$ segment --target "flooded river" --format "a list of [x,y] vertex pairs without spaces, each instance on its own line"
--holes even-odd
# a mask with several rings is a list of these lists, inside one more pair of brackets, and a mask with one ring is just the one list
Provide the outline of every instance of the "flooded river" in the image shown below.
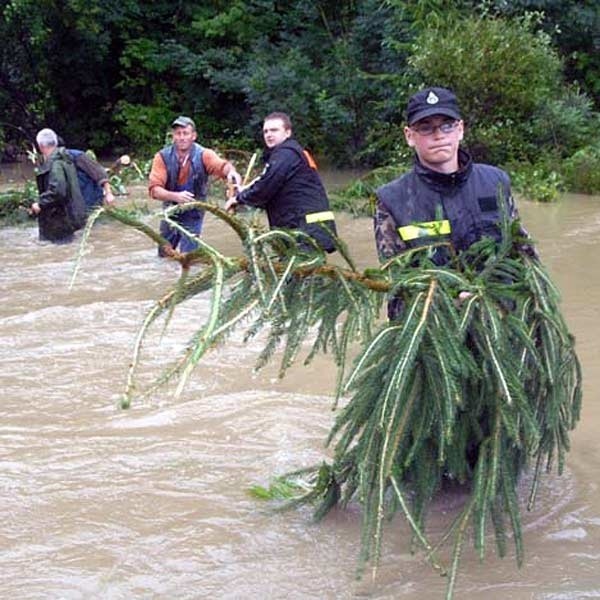
[[[169,397],[172,388],[135,402],[127,412],[119,408],[135,334],[147,309],[176,281],[178,266],[158,259],[149,239],[116,223],[98,223],[73,290],[67,290],[77,246],[56,246],[38,243],[36,228],[2,230],[0,245],[0,381],[2,393],[0,409],[0,598],[31,599],[280,599],[443,599],[446,582],[424,562],[422,552],[409,553],[408,529],[400,517],[387,526],[380,571],[376,581],[355,579],[360,537],[360,512],[357,506],[335,511],[320,524],[312,524],[308,508],[276,515],[247,493],[250,485],[267,485],[271,476],[317,462],[328,455],[322,446],[334,416],[331,410],[335,370],[326,356],[307,368],[296,365],[282,381],[276,378],[276,364],[256,374],[251,371],[261,343],[244,344],[236,337],[204,359],[179,401]],[[600,597],[600,403],[600,370],[596,367],[600,349],[600,276],[594,257],[600,256],[600,198],[577,196],[553,205],[520,204],[523,220],[539,243],[542,258],[562,291],[565,316],[575,336],[584,371],[584,408],[564,475],[545,477],[534,512],[524,514],[525,564],[519,571],[512,550],[504,560],[496,557],[491,536],[485,561],[481,565],[471,546],[465,548],[456,591],[456,599],[575,600]],[[193,324],[200,324],[207,313],[208,299],[201,296],[179,310],[164,337],[159,326],[145,345],[140,378],[149,382],[182,348]],[[340,217],[338,227],[361,265],[376,264],[370,220]],[[457,503],[447,497],[436,501],[428,523],[433,538]],[[235,251],[233,237],[211,218],[206,218],[206,240]]]

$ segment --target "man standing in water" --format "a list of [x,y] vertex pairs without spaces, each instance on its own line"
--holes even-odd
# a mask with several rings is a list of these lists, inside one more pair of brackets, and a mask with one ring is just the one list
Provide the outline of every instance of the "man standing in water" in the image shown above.
[[[292,123],[287,113],[273,112],[265,118],[263,126],[263,138],[267,148],[263,156],[265,167],[258,178],[227,202],[226,209],[232,209],[237,203],[266,209],[270,227],[300,230],[308,234],[327,252],[332,252],[336,249],[333,240],[327,229],[336,235],[334,215],[329,206],[329,201],[313,158],[292,136]],[[300,243],[304,247],[310,247],[305,243]]]
[[84,202],[79,185],[75,166],[65,147],[59,147],[57,135],[53,130],[46,128],[39,131],[36,137],[36,141],[44,160],[43,164],[39,167],[36,178],[39,195],[38,200],[31,205],[31,213],[38,216],[39,238],[57,243],[67,243],[72,241],[74,232],[82,227],[86,219]]
[[[172,143],[158,152],[154,157],[149,178],[149,193],[152,198],[164,202],[165,206],[184,205],[191,202],[206,200],[208,177],[212,175],[237,185],[241,184],[241,178],[232,163],[219,157],[217,153],[196,143],[197,135],[196,126],[193,120],[186,116],[179,116],[172,123]],[[187,236],[164,220],[160,223],[160,232],[169,244],[158,249],[159,256],[167,256],[179,247],[180,252],[190,252],[199,246],[192,236],[200,236],[205,211],[195,209],[183,210],[173,216],[173,220],[192,235]]]
[[[429,87],[413,95],[407,105],[407,124],[403,130],[407,144],[415,150],[414,166],[408,173],[378,189],[376,211],[374,222],[377,251],[382,262],[412,248],[448,241],[458,253],[463,251],[485,236],[500,241],[503,213],[512,221],[519,216],[511,194],[510,180],[506,172],[494,166],[474,162],[469,154],[459,146],[464,134],[464,125],[454,92],[442,87]],[[439,265],[445,264],[449,258],[447,245],[432,247],[432,260]],[[392,298],[388,306],[388,317],[395,318],[400,314],[401,304]],[[525,251],[533,254],[533,250],[526,246]],[[527,237],[527,232],[522,228],[522,234]]]

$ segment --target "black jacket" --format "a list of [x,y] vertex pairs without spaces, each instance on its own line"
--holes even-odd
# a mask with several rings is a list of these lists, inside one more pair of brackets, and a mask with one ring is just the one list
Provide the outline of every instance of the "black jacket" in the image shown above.
[[[457,251],[463,251],[485,236],[499,240],[501,235],[501,223],[503,213],[509,219],[516,218],[516,211],[511,194],[509,177],[504,171],[494,166],[472,162],[469,155],[461,150],[459,154],[460,170],[451,174],[439,173],[424,166],[417,160],[413,169],[401,177],[379,188],[377,194],[379,213],[390,215],[394,221],[395,231],[387,230],[387,237],[394,236],[396,240],[390,240],[401,250],[449,239]],[[443,263],[445,257],[439,256],[436,262]]]
[[330,236],[318,223],[324,224],[335,234],[336,230],[327,195],[319,175],[310,158],[297,141],[291,138],[264,152],[263,158],[265,165],[263,172],[250,186],[238,194],[237,199],[241,204],[262,208],[266,210],[270,227],[302,230],[312,236],[325,251],[331,252],[336,248]]

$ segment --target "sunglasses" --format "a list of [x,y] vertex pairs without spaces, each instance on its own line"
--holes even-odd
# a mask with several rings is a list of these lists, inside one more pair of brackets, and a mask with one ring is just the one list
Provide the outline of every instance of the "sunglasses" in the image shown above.
[[428,136],[433,134],[437,130],[444,134],[450,133],[456,129],[458,125],[459,121],[455,120],[451,121],[445,121],[439,125],[435,125],[431,123],[419,123],[409,128],[414,131],[420,135],[424,136]]

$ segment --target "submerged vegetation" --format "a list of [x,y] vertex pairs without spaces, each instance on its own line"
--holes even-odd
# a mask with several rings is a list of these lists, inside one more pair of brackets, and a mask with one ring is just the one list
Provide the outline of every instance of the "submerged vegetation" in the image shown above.
[[27,223],[31,220],[28,211],[31,204],[37,197],[37,189],[34,181],[28,181],[25,185],[23,189],[11,189],[0,192],[0,225],[21,225]]
[[[254,488],[255,495],[285,500],[282,507],[314,502],[316,519],[324,516],[333,506],[359,502],[363,517],[360,568],[370,565],[375,573],[389,516],[399,511],[406,519],[427,560],[448,577],[447,598],[453,597],[463,546],[471,529],[476,552],[484,558],[488,532],[493,531],[499,555],[503,556],[511,537],[519,566],[524,552],[517,485],[525,468],[532,472],[529,506],[535,501],[540,475],[555,468],[561,474],[569,446],[569,433],[580,419],[581,375],[573,340],[560,313],[558,293],[540,263],[523,249],[515,227],[505,224],[505,240],[501,245],[485,239],[441,268],[430,262],[427,246],[400,256],[377,268],[358,270],[343,240],[336,241],[344,266],[332,265],[318,247],[306,251],[310,239],[300,232],[262,229],[251,220],[233,216],[211,203],[189,204],[207,210],[233,229],[242,243],[242,255],[230,257],[200,238],[198,250],[170,257],[182,265],[178,284],[149,310],[137,335],[122,407],[174,380],[178,397],[202,357],[238,328],[250,339],[263,330],[268,334],[257,367],[279,356],[281,377],[306,349],[305,365],[319,352],[329,352],[338,369],[336,400],[340,411],[328,439],[334,450],[332,461],[276,477],[270,489]],[[204,325],[190,334],[186,350],[150,387],[140,389],[136,375],[146,335],[162,316],[165,328],[178,305],[203,292],[210,294],[210,307]],[[427,507],[447,481],[466,487],[468,499],[441,540],[429,540],[426,526]],[[103,214],[145,234],[158,244],[165,243],[157,231],[126,212],[112,208],[98,210],[89,221],[82,243],[82,251],[95,219]],[[401,319],[380,324],[381,307],[390,294],[401,297],[405,310]],[[351,348],[362,350],[350,366]],[[451,546],[449,560],[443,557],[445,543]],[[175,208],[166,210],[166,219],[171,220]]]
[[373,216],[376,202],[376,191],[378,187],[394,179],[404,172],[408,171],[410,167],[406,164],[377,168],[351,182],[339,190],[329,193],[331,207],[335,210],[348,212],[355,216]]

